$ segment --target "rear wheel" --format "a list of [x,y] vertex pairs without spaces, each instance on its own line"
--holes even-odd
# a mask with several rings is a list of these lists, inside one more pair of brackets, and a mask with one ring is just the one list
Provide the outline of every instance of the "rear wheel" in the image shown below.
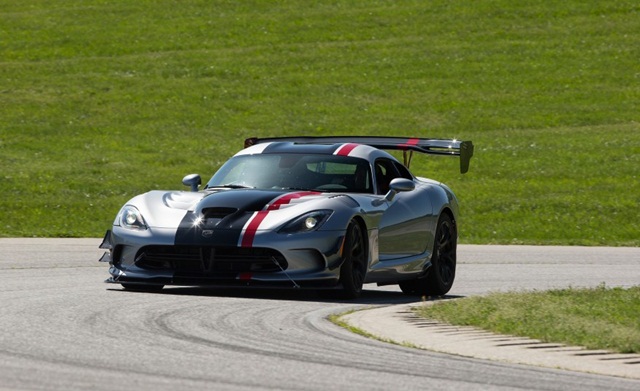
[[339,280],[342,287],[340,294],[340,298],[351,299],[358,298],[361,293],[366,272],[367,262],[367,253],[363,228],[357,222],[352,220],[348,226],[343,247],[343,263],[340,270],[340,276]]
[[451,288],[455,279],[457,240],[457,233],[455,225],[450,216],[445,213],[440,216],[437,226],[432,257],[432,265],[425,277],[407,281],[403,281],[399,283],[401,289],[405,294],[412,295],[419,295],[440,296],[446,294]]

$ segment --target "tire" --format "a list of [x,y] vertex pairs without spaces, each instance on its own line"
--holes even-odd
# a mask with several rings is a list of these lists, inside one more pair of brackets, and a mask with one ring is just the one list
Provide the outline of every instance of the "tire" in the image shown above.
[[149,285],[145,284],[127,283],[121,283],[121,285],[124,289],[128,291],[147,292],[158,292],[162,290],[164,286],[165,285]]
[[360,296],[362,289],[366,273],[368,256],[367,253],[367,247],[365,243],[365,238],[362,226],[353,220],[349,224],[346,233],[343,249],[343,263],[341,267],[339,280],[341,287],[339,293],[339,297],[345,299],[354,299]]
[[457,234],[456,227],[450,216],[444,212],[439,218],[435,236],[433,251],[431,262],[431,266],[426,277],[405,281],[399,283],[401,289],[404,293],[409,295],[432,296],[441,296],[446,294],[451,288],[455,279],[457,242]]

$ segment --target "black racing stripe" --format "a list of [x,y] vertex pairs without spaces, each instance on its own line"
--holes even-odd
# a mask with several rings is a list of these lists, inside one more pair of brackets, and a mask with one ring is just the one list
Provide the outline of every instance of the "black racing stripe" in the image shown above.
[[189,211],[182,220],[180,224],[176,233],[175,242],[176,245],[188,245],[199,244],[199,241],[202,236],[202,229],[195,224],[197,216],[195,212]]
[[195,223],[200,214],[196,212],[188,212],[181,222],[175,237],[175,245],[221,246],[236,246],[238,242],[244,225],[251,217],[252,213],[246,212],[235,215],[231,222],[222,228],[216,227],[207,227],[202,221],[199,225]]
[[263,153],[269,153],[274,151],[275,150],[277,151],[279,147],[277,143],[271,143],[265,147],[262,152]]
[[270,190],[236,189],[238,190],[225,190],[214,192],[204,197],[198,204],[195,209],[200,212],[209,208],[234,208],[240,211],[258,211],[263,209],[269,202],[287,191],[283,190],[272,191]]
[[[225,246],[237,246],[243,228],[255,211],[261,210],[271,201],[287,191],[273,191],[240,189],[242,190],[224,190],[212,193],[203,198],[196,207],[194,211],[189,211],[181,221],[176,233],[175,240],[176,245]],[[215,226],[207,226],[205,219],[196,224],[196,220],[205,218],[207,211],[216,208],[223,208],[236,211],[220,220]]]
[[299,144],[294,147],[292,142],[275,142],[268,145],[262,152],[264,154],[275,153],[273,154],[284,153],[315,154],[328,155],[332,155],[342,144]]

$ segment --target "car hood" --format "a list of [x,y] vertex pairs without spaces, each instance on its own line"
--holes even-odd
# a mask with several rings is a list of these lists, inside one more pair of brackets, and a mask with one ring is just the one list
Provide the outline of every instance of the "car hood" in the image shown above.
[[[222,190],[203,192],[183,192],[179,191],[167,192],[162,193],[162,203],[165,207],[196,212],[208,208],[223,207],[249,211],[258,211],[265,207],[270,201],[287,192],[281,191],[274,191],[247,189],[226,189]],[[159,195],[151,191],[148,195],[157,197]]]
[[287,221],[307,211],[318,209],[332,208],[333,200],[343,199],[337,202],[344,203],[346,198],[350,204],[356,203],[351,198],[334,194],[303,191],[241,189],[226,189],[222,190],[194,192],[172,191],[152,191],[134,198],[128,203],[137,207],[142,214],[148,227],[173,228],[200,220],[207,225],[219,229],[240,229],[253,214],[260,211],[269,212],[270,217],[261,228],[267,229]]

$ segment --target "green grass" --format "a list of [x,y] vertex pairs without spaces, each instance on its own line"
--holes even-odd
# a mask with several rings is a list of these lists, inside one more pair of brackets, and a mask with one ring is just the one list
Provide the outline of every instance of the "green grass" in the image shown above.
[[208,178],[250,136],[320,135],[399,135],[470,139],[477,145],[469,174],[460,176],[456,159],[413,157],[413,172],[449,183],[462,202],[461,242],[640,246],[640,182],[637,177],[640,164],[640,65],[640,5],[635,1],[530,1],[525,4],[504,0],[368,1],[152,1],[0,1],[0,236],[101,237],[121,205],[134,195],[152,189],[180,189],[182,176],[195,171]]
[[521,292],[493,293],[486,296],[471,297],[418,307],[415,311],[421,316],[447,322],[452,324],[473,326],[499,333],[520,336],[525,336],[547,342],[553,342],[586,347],[592,349],[603,349],[625,353],[640,353],[640,286],[627,289],[617,288],[607,288],[603,285],[595,289],[578,289],[574,288],[541,292]]
[[[328,320],[336,325],[345,329],[351,332],[365,337],[370,339],[374,339],[383,342],[395,344],[401,346],[413,348],[418,348],[418,346],[412,343],[405,341],[400,342],[378,336],[370,333],[364,330],[357,327],[351,325],[347,322],[342,319],[342,317],[352,313],[356,310],[354,310],[338,314],[333,314],[328,316],[327,319]],[[365,311],[368,309],[360,309]]]

